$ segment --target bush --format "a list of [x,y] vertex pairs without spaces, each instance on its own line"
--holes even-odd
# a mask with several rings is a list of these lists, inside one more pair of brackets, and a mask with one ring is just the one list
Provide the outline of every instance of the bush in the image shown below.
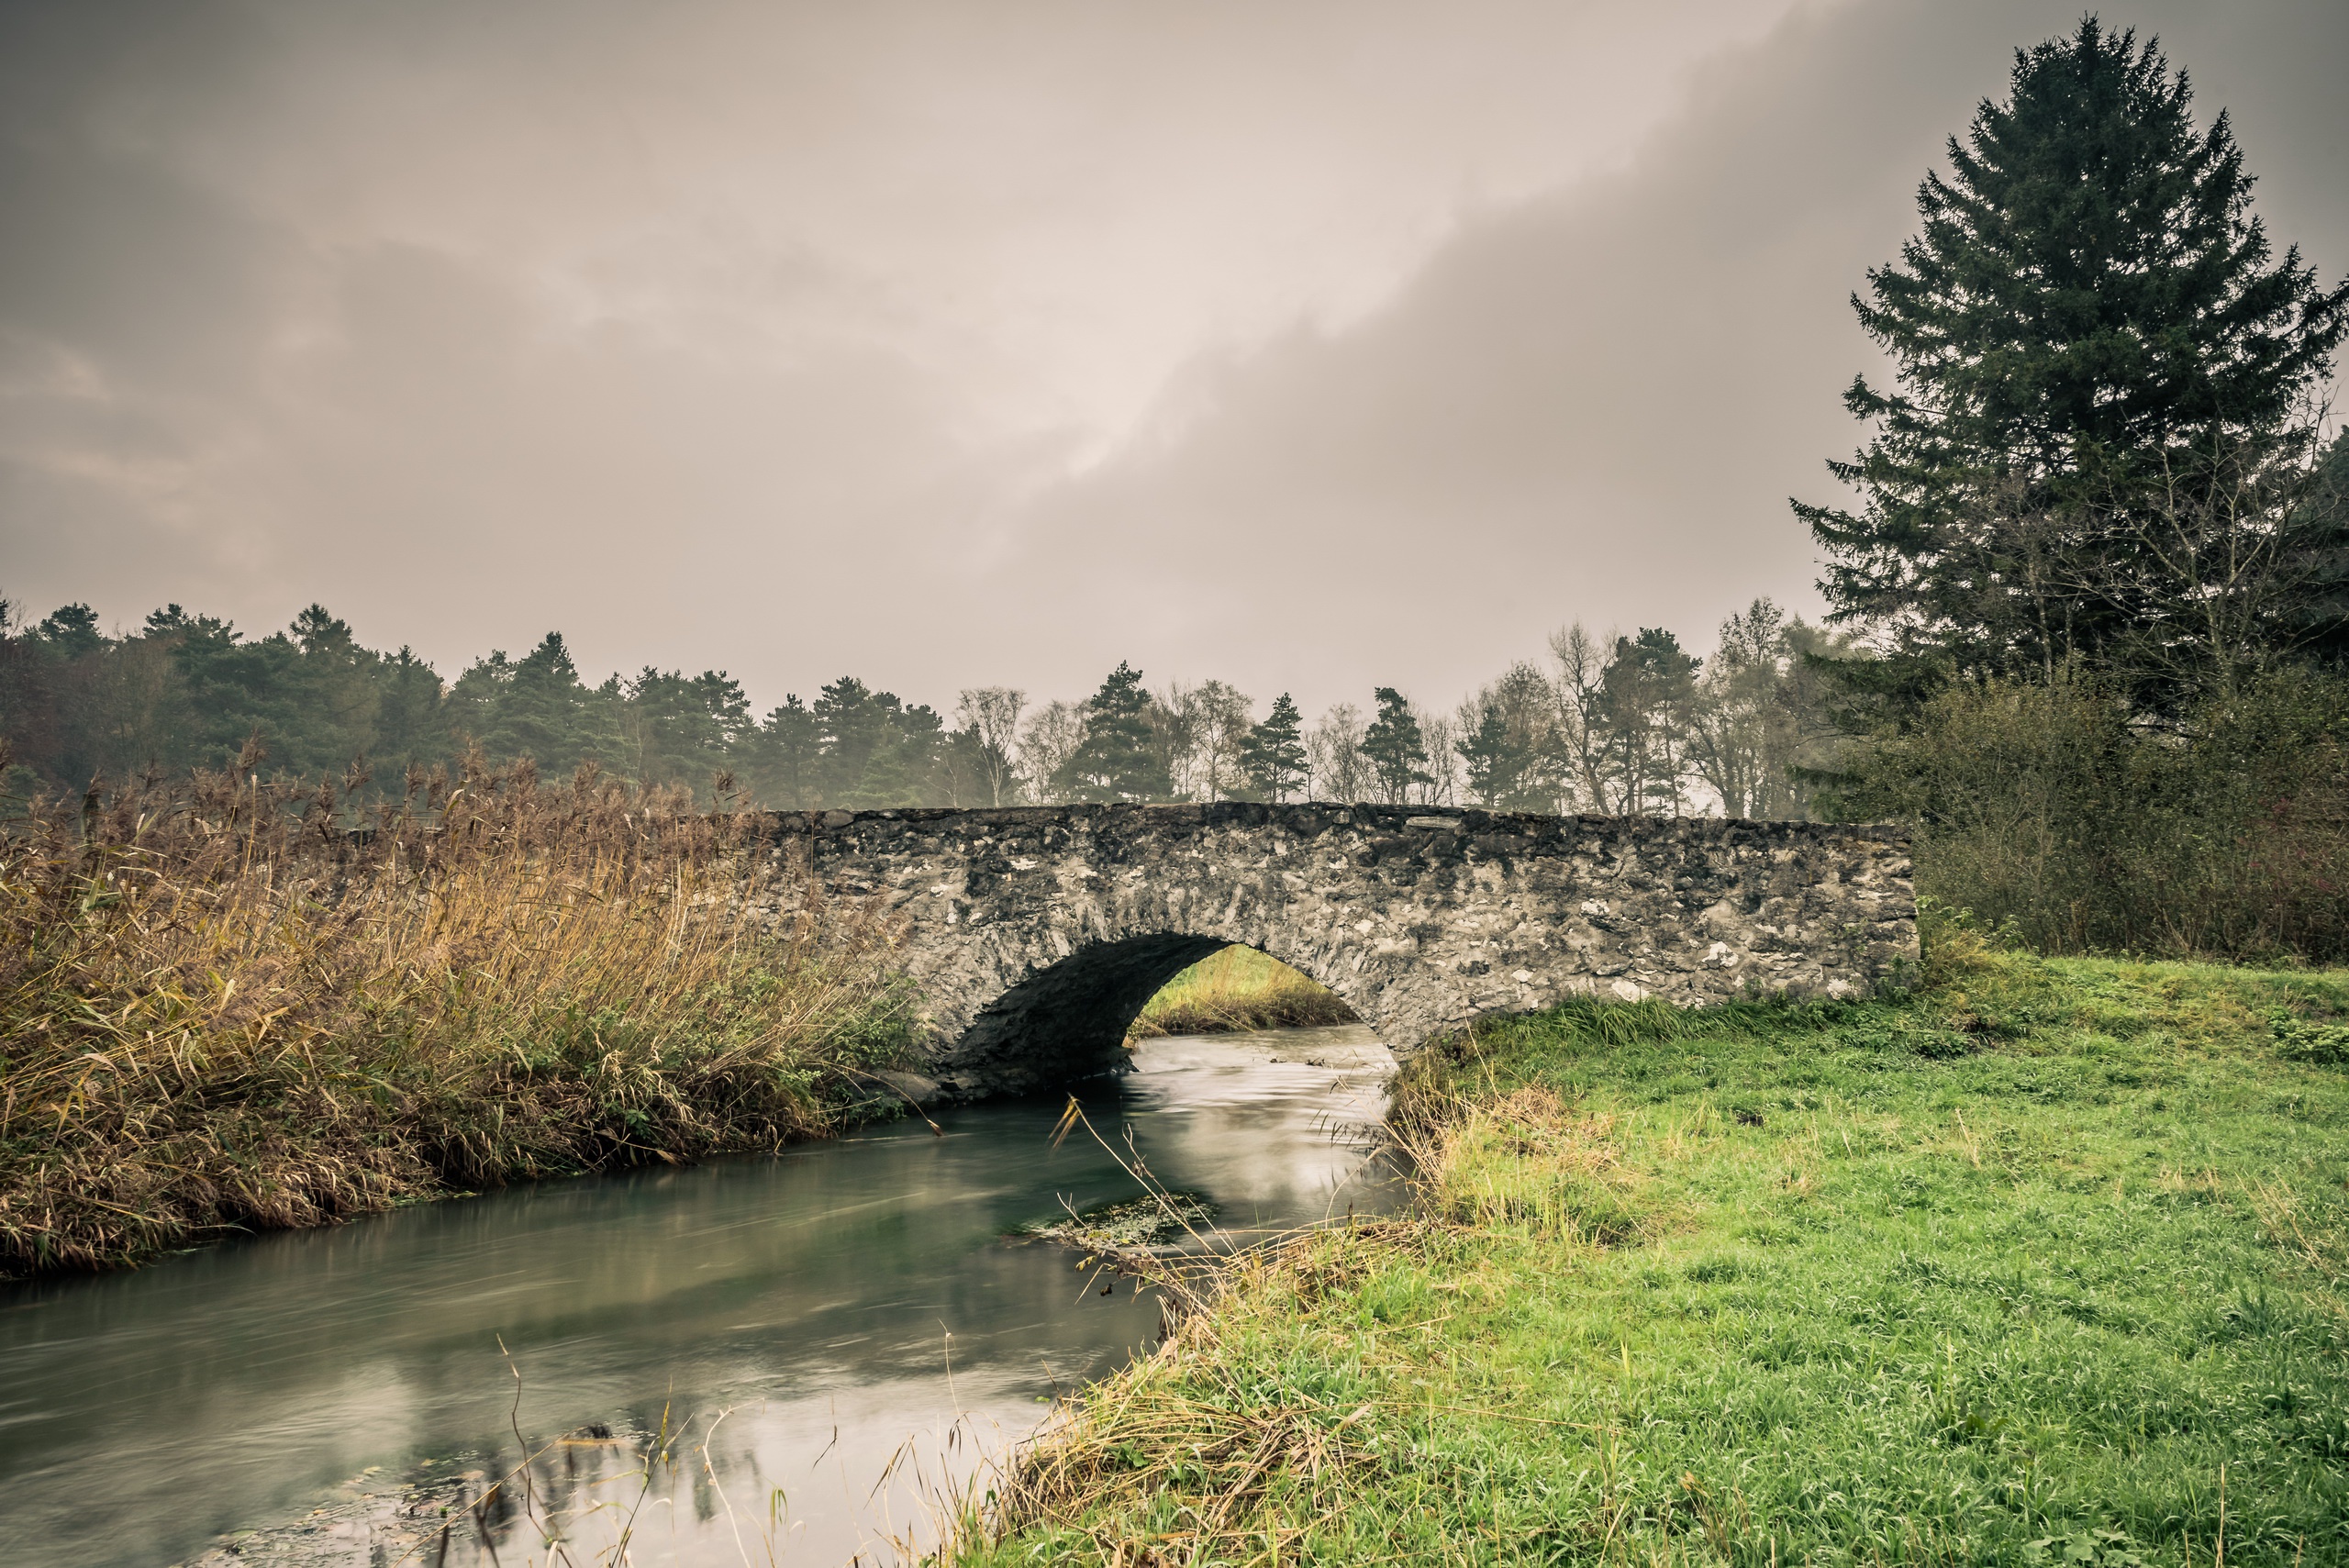
[[1930,700],[1915,721],[1858,750],[1838,804],[1845,814],[1906,818],[1916,823],[1919,893],[2051,953],[2099,951],[2334,962],[2349,958],[2349,680],[2299,671],[2269,675],[2234,699],[2208,701],[2168,724],[2146,721],[2110,687],[2065,673],[2042,684],[1987,679],[1957,682]]

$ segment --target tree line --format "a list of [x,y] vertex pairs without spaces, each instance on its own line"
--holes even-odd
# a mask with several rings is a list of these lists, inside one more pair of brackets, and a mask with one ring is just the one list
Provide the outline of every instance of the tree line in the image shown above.
[[399,792],[411,773],[455,768],[470,754],[495,764],[528,760],[541,776],[569,776],[584,766],[649,787],[686,785],[712,803],[778,808],[1302,799],[1481,806],[1510,811],[1805,816],[1811,806],[1801,767],[1834,736],[1818,656],[1847,652],[1846,642],[1762,600],[1721,625],[1717,651],[1699,658],[1661,628],[1598,638],[1576,624],[1553,637],[1547,661],[1520,662],[1451,708],[1417,705],[1395,687],[1374,687],[1367,705],[1339,702],[1310,722],[1286,692],[1264,705],[1221,679],[1151,687],[1123,662],[1087,698],[1036,701],[1009,686],[963,688],[950,717],[848,675],[760,714],[727,673],[644,670],[588,684],[558,632],[518,658],[495,651],[447,682],[409,649],[372,651],[323,606],[309,606],[283,631],[247,639],[228,621],[166,606],[135,630],[108,633],[88,605],[67,605],[28,625],[0,604],[0,686],[16,791],[72,792],[143,774],[234,770],[276,777],[332,777],[361,795]]

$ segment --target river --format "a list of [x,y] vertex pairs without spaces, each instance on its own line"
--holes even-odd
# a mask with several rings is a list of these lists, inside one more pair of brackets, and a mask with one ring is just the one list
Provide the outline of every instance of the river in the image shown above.
[[[1154,1344],[1162,1320],[1152,1294],[1077,1268],[1077,1255],[1020,1229],[1140,1195],[1125,1138],[1164,1188],[1203,1195],[1230,1240],[1384,1207],[1393,1186],[1373,1157],[1391,1061],[1364,1029],[1350,1028],[1146,1041],[1131,1073],[1083,1095],[1091,1125],[1053,1144],[1054,1103],[984,1104],[875,1127],[768,1158],[532,1184],[308,1232],[258,1236],[167,1258],[133,1273],[17,1284],[0,1296],[0,1559],[51,1568],[159,1568],[167,1563],[430,1564],[437,1568],[616,1561],[618,1540],[638,1564],[890,1562],[895,1542],[927,1542],[938,1497],[963,1488],[1079,1386]],[[489,1484],[514,1471],[525,1443],[536,1461],[484,1501]]]

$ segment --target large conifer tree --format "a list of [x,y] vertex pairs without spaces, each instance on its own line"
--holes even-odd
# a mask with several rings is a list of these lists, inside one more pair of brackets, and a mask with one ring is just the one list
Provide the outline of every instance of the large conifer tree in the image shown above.
[[2225,527],[2241,528],[2243,488],[2303,455],[2315,427],[2303,411],[2349,321],[2349,284],[2325,291],[2292,249],[2277,261],[2250,205],[2252,184],[2224,112],[2198,132],[2186,73],[2171,72],[2156,46],[2088,18],[2070,36],[2017,53],[2009,104],[1983,103],[1964,142],[1950,139],[1950,174],[1929,173],[1919,195],[1923,228],[1853,302],[1865,328],[1895,361],[1897,391],[1854,380],[1846,405],[1877,429],[1856,459],[1830,467],[1865,497],[1859,512],[1795,504],[1829,556],[1824,587],[1838,617],[1892,628],[1905,651],[1964,667],[2020,670],[2120,660],[2201,590],[2196,551],[2147,549],[2154,522],[2180,528],[2179,496],[2227,495]]

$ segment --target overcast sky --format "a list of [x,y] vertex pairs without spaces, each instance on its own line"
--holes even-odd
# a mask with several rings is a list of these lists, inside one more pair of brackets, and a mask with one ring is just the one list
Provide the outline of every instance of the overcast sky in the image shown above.
[[[980,683],[1081,697],[1121,658],[1163,682],[1223,676],[1261,699],[1292,689],[1309,710],[1388,683],[1446,705],[1570,621],[1672,628],[1692,645],[1757,593],[1815,612],[1816,559],[1785,497],[1831,495],[1821,462],[1860,439],[1837,395],[1872,359],[1845,298],[1914,227],[1914,186],[1984,95],[2003,95],[2012,50],[2069,28],[2077,3],[1159,0],[818,4],[0,0],[0,592],[35,615],[73,599],[128,627],[167,600],[268,631],[318,599],[374,646],[409,643],[451,676],[473,656],[563,629],[590,678],[646,664],[730,670],[763,707],[846,672],[941,706]],[[2158,33],[2210,113],[2232,110],[2270,230],[2336,280],[2349,263],[2349,6],[2332,0],[2106,5],[2106,20]]]

